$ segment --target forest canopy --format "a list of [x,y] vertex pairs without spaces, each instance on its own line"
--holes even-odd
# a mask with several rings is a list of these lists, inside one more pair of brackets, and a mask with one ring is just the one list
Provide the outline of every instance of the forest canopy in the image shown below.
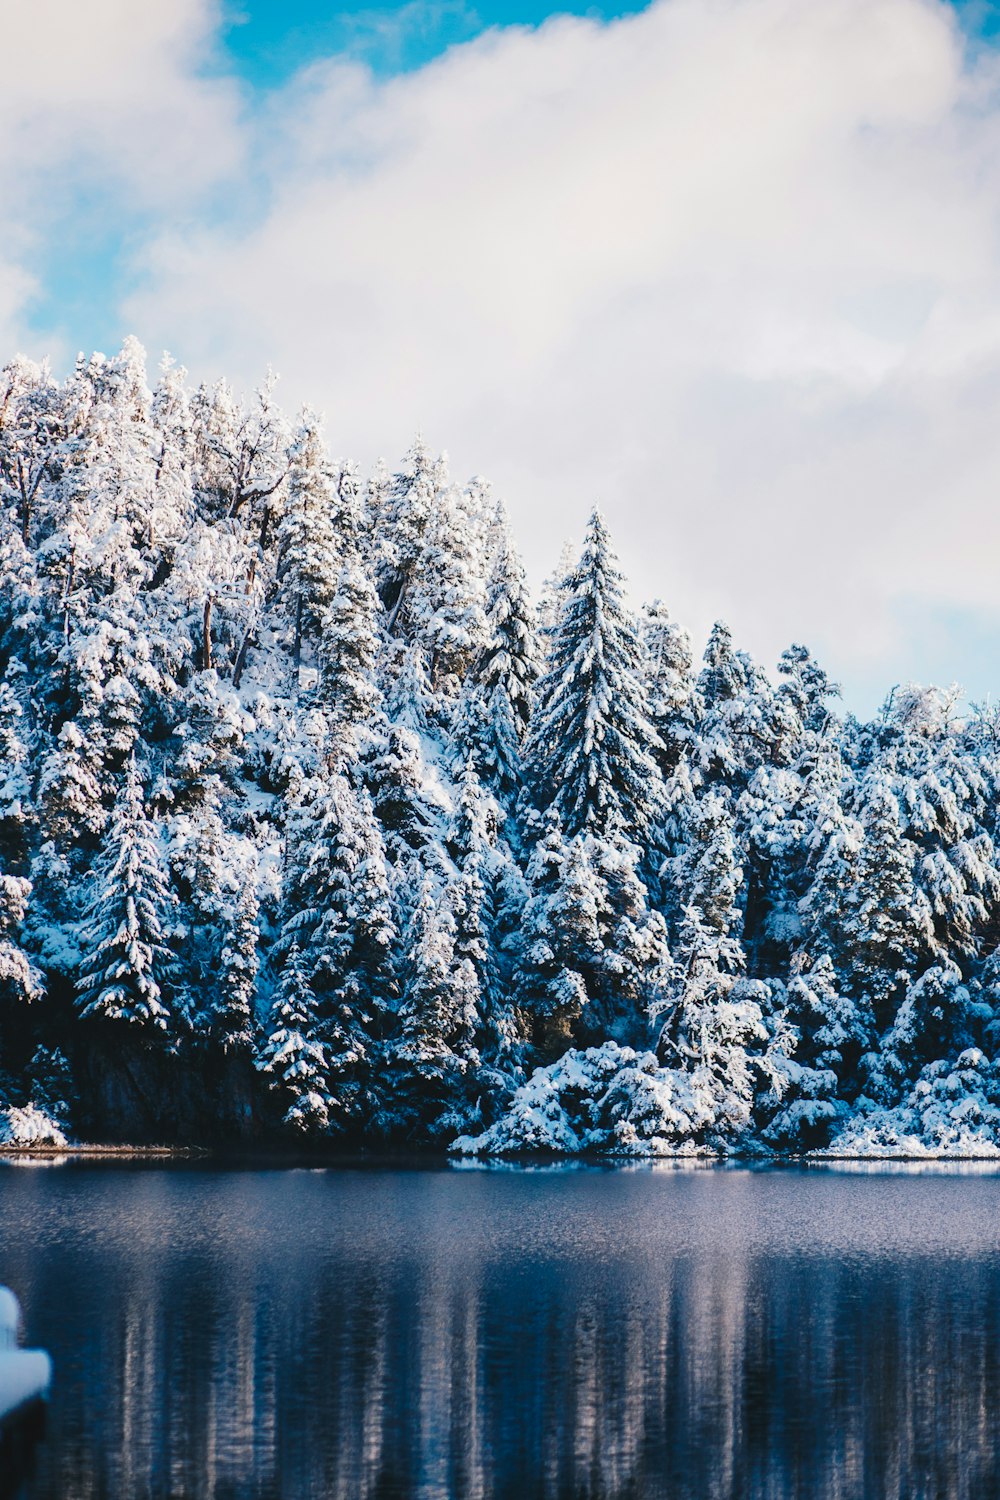
[[224,383],[194,388],[169,360],[151,383],[142,347],[130,339],[116,357],[81,358],[66,381],[20,357],[0,371],[0,1140],[413,1142],[473,1152],[989,1154],[1000,1151],[1000,854],[997,847],[1000,716],[991,708],[960,714],[956,690],[898,686],[870,724],[838,711],[838,689],[803,645],[789,646],[771,678],[717,623],[699,664],[687,634],[659,600],[634,609],[602,514],[582,515],[583,539],[532,601],[505,511],[482,478],[459,484],[421,439],[397,466],[365,474],[329,449],[316,413],[282,414],[271,381],[245,402]]

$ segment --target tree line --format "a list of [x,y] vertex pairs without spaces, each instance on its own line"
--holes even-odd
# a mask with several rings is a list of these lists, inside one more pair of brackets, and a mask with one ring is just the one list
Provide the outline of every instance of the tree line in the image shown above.
[[533,603],[504,509],[481,478],[459,485],[425,442],[367,476],[328,450],[316,413],[282,414],[269,381],[247,402],[224,383],[190,389],[184,371],[165,360],[151,388],[142,347],[129,339],[118,356],[82,358],[65,381],[21,357],[0,372],[0,1136],[14,1142],[92,1139],[413,1142],[478,1152],[989,1152],[1000,1148],[999,720],[991,708],[960,714],[956,690],[897,687],[871,723],[837,711],[838,688],[802,645],[783,652],[774,680],[717,623],[697,664],[687,634],[658,600],[635,612],[599,511]]

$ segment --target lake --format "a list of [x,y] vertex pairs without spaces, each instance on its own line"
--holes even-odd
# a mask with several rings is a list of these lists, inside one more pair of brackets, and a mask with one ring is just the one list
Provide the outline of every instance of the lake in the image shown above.
[[922,1171],[689,1169],[231,1168],[192,1164],[72,1162],[56,1166],[0,1165],[0,1277],[22,1297],[31,1340],[51,1350],[56,1372],[47,1439],[39,1453],[32,1500],[366,1500],[370,1497],[530,1497],[714,1500],[977,1500],[1000,1495],[1000,1179],[995,1170]]

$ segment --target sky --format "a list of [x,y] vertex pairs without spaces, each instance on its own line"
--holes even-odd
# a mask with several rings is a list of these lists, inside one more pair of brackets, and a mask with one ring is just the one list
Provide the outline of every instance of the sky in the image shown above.
[[506,500],[533,579],[540,582],[598,502],[608,518],[637,600],[661,597],[701,647],[717,616],[770,668],[790,641],[805,641],[842,685],[850,708],[870,713],[896,681],[960,682],[972,702],[1000,694],[1000,7],[974,0],[672,0],[551,10],[540,0],[414,0],[384,8],[345,10],[310,0],[37,0],[6,15],[0,118],[0,360],[19,350],[66,370],[79,350],[111,352],[135,332],[156,364],[167,349],[199,380],[225,376],[247,391],[273,366],[286,407],[319,407],[334,454],[398,460],[416,432],[449,453],[455,477],[484,473]]

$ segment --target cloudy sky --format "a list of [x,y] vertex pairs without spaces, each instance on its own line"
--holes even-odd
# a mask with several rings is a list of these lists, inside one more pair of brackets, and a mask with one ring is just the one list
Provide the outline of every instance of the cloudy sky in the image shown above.
[[134,330],[156,359],[167,348],[199,379],[225,373],[245,388],[273,365],[289,407],[307,399],[325,411],[332,448],[362,460],[399,457],[417,428],[450,454],[456,474],[486,473],[506,498],[535,578],[545,575],[596,499],[607,513],[638,598],[661,595],[700,643],[718,614],[769,664],[790,640],[805,640],[843,681],[850,706],[867,711],[897,679],[961,681],[972,699],[1000,693],[1000,60],[997,7],[928,0],[657,0],[652,6],[548,12],[541,0],[408,0],[394,7],[347,11],[313,0],[143,0],[34,0],[5,14],[0,124],[0,350],[45,354],[63,371],[79,349],[111,349]]

